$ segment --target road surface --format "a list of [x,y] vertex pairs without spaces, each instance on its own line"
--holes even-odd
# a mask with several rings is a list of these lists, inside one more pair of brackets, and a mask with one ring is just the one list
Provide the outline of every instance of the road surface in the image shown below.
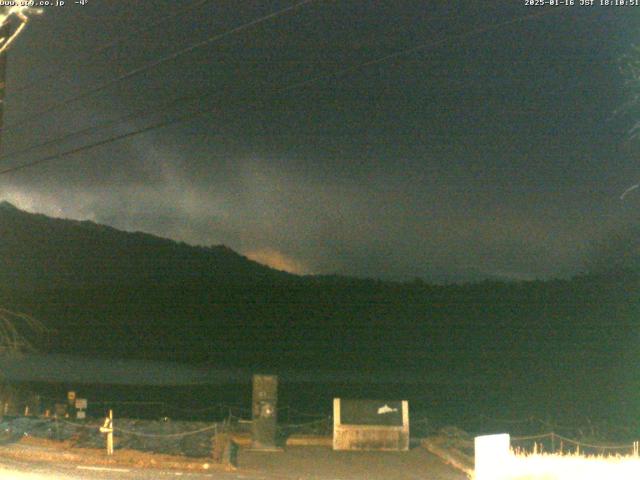
[[[240,467],[234,471],[223,471],[217,466],[212,466],[211,470],[185,470],[106,465],[90,465],[77,459],[85,459],[80,448],[57,457],[58,461],[34,460],[36,453],[41,453],[42,447],[17,443],[10,446],[0,446],[0,480],[80,480],[149,480],[177,478],[195,480],[397,480],[467,480],[467,476],[442,463],[439,459],[420,447],[414,448],[408,452],[334,452],[328,447],[292,447],[280,452],[258,452],[241,449],[238,460]],[[12,456],[6,456],[10,449]]]
[[219,472],[203,473],[181,472],[173,470],[145,470],[130,468],[104,467],[98,466],[94,467],[81,465],[18,461],[0,458],[0,480],[100,480],[154,480],[176,478],[198,480],[224,480],[257,479],[272,480],[265,476],[254,476],[250,477],[232,472]]

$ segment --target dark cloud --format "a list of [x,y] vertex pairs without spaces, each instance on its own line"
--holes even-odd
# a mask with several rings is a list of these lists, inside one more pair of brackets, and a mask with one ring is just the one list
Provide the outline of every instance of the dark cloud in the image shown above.
[[622,226],[606,235],[599,238],[590,245],[587,264],[588,270],[602,273],[623,270],[636,270],[640,269],[640,227],[636,224],[627,224]]
[[[21,207],[51,215],[92,220],[128,230],[141,230],[196,244],[225,244],[256,259],[304,273],[339,273],[379,277],[454,280],[483,277],[526,278],[570,275],[584,269],[592,255],[591,243],[626,225],[637,223],[634,191],[621,202],[618,196],[638,178],[636,147],[624,144],[626,126],[610,115],[625,98],[616,62],[637,35],[637,18],[601,8],[580,9],[516,24],[468,39],[455,35],[532,12],[506,1],[501,7],[467,5],[456,10],[415,1],[362,4],[316,4],[183,57],[25,125],[3,132],[7,151],[120,116],[180,95],[195,95],[169,115],[189,113],[200,104],[217,106],[213,114],[0,178],[0,196]],[[17,122],[21,117],[191,43],[292,3],[273,1],[238,9],[236,1],[210,5],[196,19],[177,16],[166,27],[135,36],[134,30],[177,8],[171,1],[143,7],[104,5],[46,11],[20,38],[10,60],[7,124]],[[272,94],[277,88],[440,38],[453,37],[452,41],[283,94]],[[167,115],[132,120],[112,130],[19,157],[0,158],[1,165],[18,163],[146,125]],[[73,58],[127,32],[134,36],[122,46],[77,67]],[[19,92],[17,86],[53,71],[60,72],[29,92]]]

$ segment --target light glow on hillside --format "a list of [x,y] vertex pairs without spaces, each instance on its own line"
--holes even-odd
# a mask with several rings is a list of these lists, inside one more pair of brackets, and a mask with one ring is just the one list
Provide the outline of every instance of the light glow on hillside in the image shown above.
[[247,258],[254,261],[278,270],[296,274],[308,274],[309,272],[307,267],[300,262],[285,254],[274,249],[259,249],[245,253]]

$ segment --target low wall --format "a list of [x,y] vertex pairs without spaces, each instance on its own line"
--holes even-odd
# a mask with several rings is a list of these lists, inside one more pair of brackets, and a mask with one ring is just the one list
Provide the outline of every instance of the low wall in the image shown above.
[[[336,398],[334,402],[333,450],[382,450],[405,451],[409,449],[409,418],[407,401],[393,402],[358,400],[344,400]],[[345,415],[345,406],[348,406],[349,412]],[[349,402],[344,406],[342,402]],[[389,404],[398,406],[390,407]]]

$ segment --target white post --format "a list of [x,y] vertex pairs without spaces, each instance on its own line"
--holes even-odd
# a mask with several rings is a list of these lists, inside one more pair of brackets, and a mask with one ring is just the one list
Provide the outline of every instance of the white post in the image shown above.
[[475,437],[475,480],[499,480],[507,478],[509,472],[510,454],[510,438],[509,434],[499,434],[495,435],[488,435]]
[[340,398],[333,398],[333,433],[332,446],[333,450],[337,450],[339,446],[337,441],[338,439],[338,430],[340,426],[341,422],[341,408]]
[[107,446],[106,444],[107,454],[109,456],[113,455],[113,413],[111,409],[109,411],[109,416],[105,418],[105,421],[103,425],[100,429],[100,432],[107,433]]
[[108,432],[107,439],[107,454],[109,455],[113,455],[113,413],[111,409],[109,411],[109,423],[110,431]]

